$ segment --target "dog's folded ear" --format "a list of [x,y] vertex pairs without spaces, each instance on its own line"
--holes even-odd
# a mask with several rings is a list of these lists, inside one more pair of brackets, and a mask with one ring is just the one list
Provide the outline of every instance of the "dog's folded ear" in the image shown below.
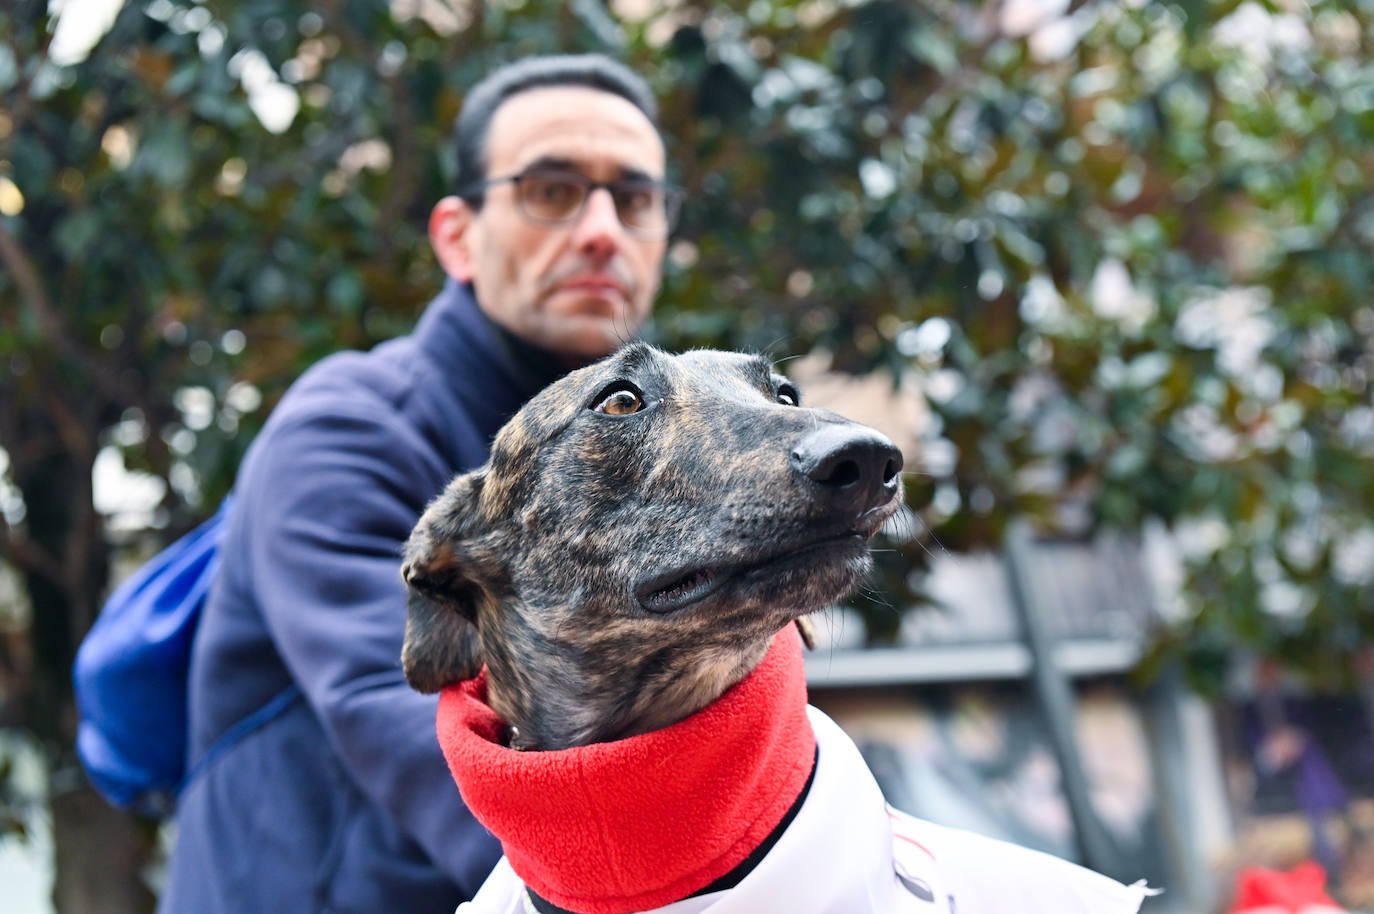
[[451,684],[476,676],[482,665],[477,613],[481,590],[463,556],[463,544],[471,535],[483,478],[478,472],[457,478],[429,506],[413,530],[406,547],[402,575],[409,591],[408,609],[401,663],[409,685],[421,693],[434,693]]

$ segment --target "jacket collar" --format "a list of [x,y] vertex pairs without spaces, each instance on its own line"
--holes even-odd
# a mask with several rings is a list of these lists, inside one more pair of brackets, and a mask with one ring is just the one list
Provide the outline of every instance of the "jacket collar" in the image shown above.
[[449,279],[424,311],[412,334],[422,352],[433,362],[452,395],[461,401],[485,438],[489,440],[526,401],[573,367],[562,357],[517,338],[489,318],[478,305],[470,285]]

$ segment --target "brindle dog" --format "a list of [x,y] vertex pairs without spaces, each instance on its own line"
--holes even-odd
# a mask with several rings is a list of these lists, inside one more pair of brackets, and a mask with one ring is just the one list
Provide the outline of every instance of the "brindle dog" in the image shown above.
[[488,667],[488,703],[512,728],[513,747],[557,749],[617,739],[667,726],[705,707],[755,667],[780,628],[849,594],[871,568],[867,541],[901,504],[901,453],[882,434],[827,411],[801,407],[799,390],[761,357],[711,351],[672,355],[635,343],[608,358],[564,377],[531,400],[497,435],[488,465],[455,479],[428,507],[407,544],[403,573],[411,593],[403,656],[405,675],[417,690],[431,693]]

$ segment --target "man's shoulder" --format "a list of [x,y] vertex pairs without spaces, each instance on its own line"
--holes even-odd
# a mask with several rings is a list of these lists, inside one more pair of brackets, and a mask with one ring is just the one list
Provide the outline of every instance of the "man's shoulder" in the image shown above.
[[332,432],[364,432],[370,427],[389,434],[395,428],[415,426],[422,416],[435,411],[426,405],[443,387],[435,382],[434,370],[410,337],[400,337],[383,343],[369,351],[339,351],[315,363],[291,384],[275,407],[263,431],[264,438],[296,437],[316,430],[330,438]]
[[282,407],[302,408],[312,405],[323,395],[331,398],[342,392],[361,397],[373,403],[402,401],[416,389],[424,372],[425,361],[411,337],[400,337],[383,342],[369,351],[345,350],[330,354],[308,368],[289,388],[281,403]]
[[389,463],[433,462],[441,477],[448,471],[428,421],[422,417],[434,411],[424,405],[428,388],[414,346],[400,345],[408,340],[402,337],[369,352],[345,351],[332,354],[309,368],[287,389],[250,447],[239,475],[239,489],[262,477],[294,476],[312,472],[312,454],[334,465],[347,456],[357,461],[373,455]]

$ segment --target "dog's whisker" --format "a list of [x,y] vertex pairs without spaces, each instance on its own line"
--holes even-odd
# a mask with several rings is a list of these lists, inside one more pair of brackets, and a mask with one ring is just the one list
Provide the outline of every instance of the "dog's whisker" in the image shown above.
[[771,342],[762,348],[762,352],[767,359],[775,365],[796,359],[801,357],[801,354],[794,354],[789,356],[779,357],[774,357],[773,353],[784,345],[783,344],[796,339],[795,335],[788,334],[784,334]]
[[890,602],[887,596],[881,591],[871,587],[861,587],[860,592],[872,602],[885,608],[889,609],[896,610],[896,606]]
[[936,538],[932,534],[931,539],[939,550],[938,554],[931,549],[923,539],[917,539],[916,542],[927,556],[933,560],[941,558],[947,558],[952,555],[947,548]]
[[635,332],[631,327],[629,308],[619,310],[612,316],[613,324],[623,324],[620,326],[616,326],[615,329],[622,346],[628,344],[635,334]]

